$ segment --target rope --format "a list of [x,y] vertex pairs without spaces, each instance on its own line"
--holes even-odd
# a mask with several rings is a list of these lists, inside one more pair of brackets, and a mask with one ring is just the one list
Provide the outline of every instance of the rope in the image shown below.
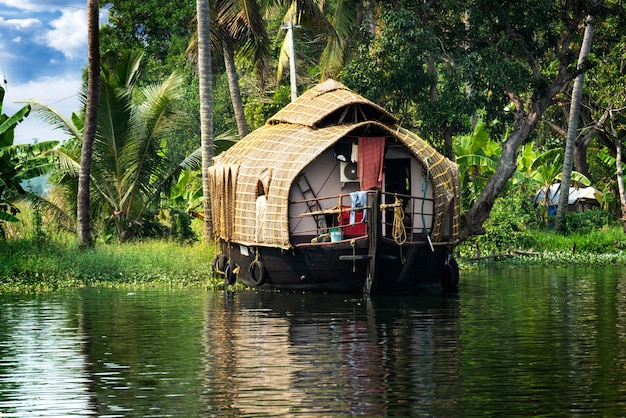
[[401,203],[396,194],[394,205],[394,213],[392,233],[393,238],[397,245],[401,245],[405,243],[407,239],[406,229],[404,223],[404,211],[402,207]]
[[338,211],[337,218],[337,224],[341,226],[342,225],[343,205],[342,200],[343,202],[343,195],[340,194],[338,197],[338,203],[337,207]]

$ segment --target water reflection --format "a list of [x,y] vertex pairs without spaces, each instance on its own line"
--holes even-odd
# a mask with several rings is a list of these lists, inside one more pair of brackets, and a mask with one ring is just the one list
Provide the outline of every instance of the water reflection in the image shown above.
[[[356,414],[373,416],[390,415],[437,414],[453,408],[453,402],[436,402],[439,397],[445,399],[449,393],[458,393],[459,347],[458,300],[451,298],[412,298],[395,297],[369,299],[332,295],[308,295],[248,292],[224,297],[226,318],[218,318],[219,327],[213,326],[215,317],[208,321],[206,340],[210,342],[208,352],[217,354],[206,358],[207,376],[207,399],[214,399],[208,409],[238,415],[286,415],[297,413],[331,416]],[[225,393],[219,389],[219,384],[227,375],[229,388]]]
[[593,270],[483,270],[465,274],[459,296],[381,297],[243,292],[227,293],[198,290],[149,290],[133,292],[111,289],[81,289],[37,295],[0,295],[0,411],[1,417],[97,416],[101,417],[318,416],[580,416],[626,416],[626,272],[619,267]]
[[[81,352],[84,341],[75,305],[68,306],[57,298],[53,297],[46,300],[31,298],[7,300],[2,303],[0,311],[0,399],[0,416],[80,416],[93,414],[93,400],[88,358]],[[4,411],[15,411],[10,415]]]
[[506,277],[501,270],[482,271],[480,279],[466,289],[461,310],[463,332],[461,338],[462,354],[463,403],[464,409],[474,411],[481,407],[489,411],[508,411],[508,416],[578,416],[582,415],[603,416],[623,416],[626,411],[626,347],[624,343],[624,314],[626,306],[626,272],[621,268],[604,268],[595,270],[581,269],[544,270],[524,269]]

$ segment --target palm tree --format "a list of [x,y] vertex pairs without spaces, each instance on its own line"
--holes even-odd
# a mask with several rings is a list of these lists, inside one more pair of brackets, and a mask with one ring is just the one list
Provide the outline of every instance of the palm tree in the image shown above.
[[[357,17],[359,9],[363,9],[363,0],[337,1],[333,11],[323,5],[327,3],[313,0],[274,0],[275,4],[288,7],[283,19],[283,27],[291,24],[298,25],[317,31],[325,41],[325,47],[319,59],[320,75],[322,80],[331,77],[337,76],[344,65],[347,57],[346,51],[350,41],[354,41],[358,22]],[[282,70],[288,66],[289,48],[289,38],[285,37],[281,46],[278,71],[278,79],[282,78]]]
[[[564,157],[562,179],[562,183],[565,187],[569,187],[571,175],[573,168],[575,143],[577,135],[578,120],[580,115],[580,108],[582,99],[584,78],[584,71],[582,71],[582,67],[590,52],[593,38],[593,19],[589,15],[586,20],[586,25],[578,61],[578,68],[580,72],[575,79],[572,93],[572,97]],[[561,221],[566,213],[568,208],[567,201],[568,197],[566,193],[561,193],[558,204],[556,230],[562,230]]]
[[[246,136],[249,130],[245,117],[244,108],[239,85],[239,77],[235,64],[235,49],[257,65],[262,80],[264,80],[269,64],[269,43],[262,11],[257,0],[220,0],[215,3],[211,13],[211,44],[213,53],[222,51],[232,104],[240,137]],[[198,61],[198,34],[197,30],[190,40],[186,53],[192,61]]]
[[98,116],[98,108],[100,92],[100,82],[99,27],[99,2],[95,0],[88,0],[87,4],[88,10],[88,84],[86,118],[82,143],[77,198],[77,223],[79,248],[93,247],[93,242],[90,224],[90,173]]
[[210,186],[208,174],[208,170],[212,163],[213,153],[213,106],[210,31],[211,27],[210,20],[210,10],[208,0],[196,0],[198,33],[198,65],[200,96],[201,141],[202,167],[202,179],[204,202],[204,236],[207,241],[211,240],[213,236],[213,229],[211,213],[210,196]]
[[[239,85],[239,78],[235,65],[235,51],[255,64],[263,82],[268,71],[270,55],[269,43],[264,16],[277,8],[286,7],[286,12],[283,21],[301,24],[322,34],[326,41],[325,48],[320,58],[321,78],[336,76],[346,60],[346,48],[349,40],[354,38],[357,7],[362,6],[363,0],[338,1],[333,15],[325,16],[326,11],[313,0],[274,0],[262,2],[255,0],[220,0],[215,3],[211,28],[213,52],[222,49],[232,103],[240,137],[244,137],[248,132]],[[191,39],[186,52],[190,58],[196,61],[198,53],[198,37],[196,33]],[[282,78],[282,68],[288,64],[288,55],[286,54],[288,38],[282,44],[282,50],[278,70],[278,79]]]
[[[163,194],[167,195],[175,176],[164,171],[166,162],[164,149],[169,135],[184,122],[183,116],[174,109],[175,102],[184,96],[184,79],[177,71],[161,84],[136,88],[142,56],[135,54],[123,58],[115,72],[103,65],[101,73],[101,89],[100,102],[90,175],[90,205],[93,213],[104,212],[107,220],[115,225],[120,239],[125,240],[142,233],[142,229],[151,219],[157,199]],[[74,115],[71,121],[63,117],[50,107],[37,102],[31,102],[33,109],[49,124],[62,130],[77,142],[83,137],[82,126],[83,120],[80,115]],[[58,151],[61,169],[65,175],[64,182],[75,181],[78,164],[72,157],[71,152],[65,153]],[[194,163],[192,158],[180,164],[175,171]],[[81,94],[81,101],[86,105],[87,93],[84,89]]]

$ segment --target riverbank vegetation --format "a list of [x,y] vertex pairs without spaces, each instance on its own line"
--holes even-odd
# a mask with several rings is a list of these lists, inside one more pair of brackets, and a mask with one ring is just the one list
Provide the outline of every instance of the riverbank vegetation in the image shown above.
[[[253,7],[242,10],[229,2],[215,4],[213,40],[213,151],[216,156],[247,132],[258,127],[290,101],[290,84],[282,75],[289,38],[283,29],[296,23],[297,91],[301,92],[331,76],[396,115],[402,125],[414,131],[458,164],[461,185],[464,241],[456,250],[463,269],[480,262],[517,263],[612,263],[623,258],[626,203],[622,178],[626,125],[625,62],[626,28],[623,4],[613,1],[572,4],[565,2],[519,2],[512,4],[452,1],[434,10],[429,3],[368,1],[245,2]],[[110,1],[107,22],[101,26],[101,94],[90,175],[90,226],[96,248],[82,252],[76,248],[76,214],[79,165],[85,126],[86,86],[81,89],[81,106],[69,118],[35,99],[13,115],[1,114],[4,90],[0,87],[0,286],[7,289],[50,288],[72,285],[137,283],[143,285],[187,283],[216,287],[210,273],[212,250],[200,224],[205,218],[200,165],[200,101],[197,65],[198,47],[194,2]],[[584,72],[586,77],[571,180],[572,187],[594,186],[594,205],[556,220],[551,213],[557,202],[536,202],[537,191],[559,184],[568,168],[564,156],[574,79]],[[25,118],[38,118],[57,129],[58,139],[31,144],[14,144],[14,132]],[[585,25],[596,28],[590,56],[577,65]]]
[[[23,222],[13,226],[9,239],[0,241],[0,293],[16,291],[47,291],[70,287],[95,286],[140,288],[155,287],[195,287],[207,289],[218,289],[223,287],[222,279],[213,276],[211,265],[216,245],[203,243],[200,238],[183,241],[175,239],[144,239],[121,243],[116,240],[107,243],[101,236],[92,250],[79,250],[75,235],[61,230],[27,206],[22,206]],[[462,271],[487,265],[566,266],[588,266],[626,263],[626,237],[619,223],[607,216],[606,211],[592,210],[582,213],[568,213],[566,223],[570,229],[564,233],[551,230],[541,222],[539,216],[519,210],[516,216],[509,216],[511,207],[522,207],[517,198],[499,199],[486,226],[487,232],[466,241],[457,248],[456,254]],[[190,223],[190,230],[197,238],[202,227],[200,219]]]
[[43,242],[32,239],[20,239],[21,240],[0,241],[0,293],[14,291],[46,291],[70,287],[96,286],[141,288],[158,287],[183,287],[216,288],[221,286],[221,281],[213,277],[211,265],[214,250],[213,246],[200,243],[186,244],[161,240],[138,241],[124,244],[98,244],[91,250],[79,251],[76,241],[47,240]]

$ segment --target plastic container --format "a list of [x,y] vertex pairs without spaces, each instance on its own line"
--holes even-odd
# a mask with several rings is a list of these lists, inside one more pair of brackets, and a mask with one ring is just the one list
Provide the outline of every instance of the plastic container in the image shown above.
[[330,230],[330,234],[331,242],[337,242],[342,240],[343,238],[343,234],[341,229],[339,228],[331,228]]

